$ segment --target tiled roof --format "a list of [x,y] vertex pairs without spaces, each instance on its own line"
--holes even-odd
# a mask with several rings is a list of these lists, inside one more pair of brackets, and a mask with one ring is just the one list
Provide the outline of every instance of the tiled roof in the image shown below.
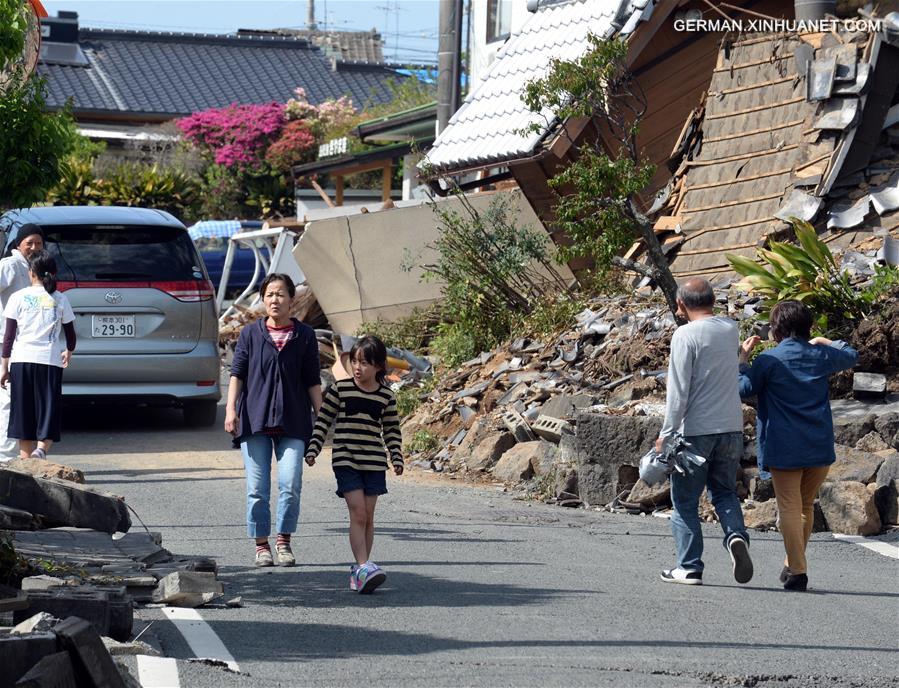
[[[899,67],[895,50],[888,56],[887,47],[873,49],[880,36],[843,36],[844,42],[824,37],[824,45],[817,45],[818,37],[790,35],[747,36],[720,51],[699,124],[698,152],[682,164],[673,182],[674,191],[667,210],[669,227],[676,221],[681,233],[670,240],[681,242],[671,263],[675,276],[732,272],[725,254],[731,253],[755,259],[756,249],[787,230],[786,218],[794,215],[830,231],[825,240],[846,244],[858,230],[896,231],[899,220],[899,127],[884,127],[884,114],[893,96],[869,87],[876,75]],[[877,121],[866,121],[866,101],[873,102],[872,113],[880,112]],[[854,139],[863,122],[866,130],[858,139],[873,137],[871,146]],[[813,76],[822,68],[831,70],[808,81],[807,63]],[[855,113],[853,118],[830,117],[828,113]],[[842,213],[858,202],[857,212]],[[813,100],[809,90],[822,89]]]
[[375,29],[368,31],[333,31],[280,28],[269,31],[242,30],[238,33],[249,35],[263,35],[267,34],[293,37],[305,39],[323,51],[328,57],[342,61],[372,64],[384,64],[383,43],[381,36]]
[[[640,20],[648,19],[654,6],[652,0],[570,0],[566,2],[542,2],[539,8],[501,49],[482,81],[453,116],[422,164],[439,174],[492,165],[533,154],[537,145],[552,128],[552,120],[547,124],[548,113],[537,114],[529,111],[522,99],[526,83],[545,76],[552,58],[570,60],[578,58],[586,51],[588,33],[604,37],[631,32]],[[519,133],[533,123],[542,123],[541,132],[526,134]]]
[[189,34],[117,31],[81,29],[78,41],[89,62],[88,67],[41,63],[38,70],[49,78],[49,107],[60,107],[72,97],[75,112],[110,111],[114,113],[180,116],[204,109],[238,103],[285,102],[297,87],[303,87],[312,104],[347,94],[358,108],[367,103],[383,103],[391,97],[386,80],[402,78],[389,69],[368,65],[339,64],[335,70],[329,58],[303,39],[276,37],[216,36]]

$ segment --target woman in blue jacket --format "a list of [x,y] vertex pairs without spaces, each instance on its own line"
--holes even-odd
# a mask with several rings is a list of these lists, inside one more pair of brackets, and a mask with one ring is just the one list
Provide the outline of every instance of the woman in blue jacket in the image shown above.
[[265,278],[259,290],[268,316],[244,327],[240,334],[233,357],[226,409],[225,430],[233,435],[235,445],[242,449],[247,477],[247,513],[248,535],[256,541],[255,566],[272,566],[274,562],[268,539],[271,531],[270,498],[272,453],[277,461],[279,489],[276,548],[280,565],[293,566],[296,562],[289,543],[299,520],[303,457],[312,433],[313,414],[318,414],[322,401],[318,347],[313,329],[289,316],[296,288],[289,275],[273,274]]
[[845,342],[819,337],[809,340],[813,318],[809,309],[799,301],[787,300],[776,304],[770,315],[771,336],[779,345],[760,354],[750,367],[747,358],[761,339],[755,335],[742,343],[740,354],[740,397],[758,396],[757,433],[759,469],[771,471],[779,518],[779,526],[784,542],[786,561],[780,579],[786,590],[806,591],[808,581],[805,550],[814,525],[813,503],[835,457],[832,417],[829,400],[829,375],[852,367],[858,359],[858,353]]

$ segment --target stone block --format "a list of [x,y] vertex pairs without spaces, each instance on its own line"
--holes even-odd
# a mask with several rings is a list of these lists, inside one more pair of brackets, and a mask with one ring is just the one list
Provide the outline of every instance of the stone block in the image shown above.
[[842,481],[840,482],[825,482],[821,488],[819,498],[822,511],[832,532],[853,535],[874,535],[881,531],[881,520],[874,501],[874,495],[863,483],[854,481]]
[[54,478],[80,484],[85,484],[84,475],[82,471],[76,468],[46,460],[30,458],[17,458],[10,461],[6,464],[7,468],[31,474],[37,477],[48,478]]
[[510,432],[494,432],[486,435],[474,448],[469,457],[463,459],[466,467],[470,471],[482,472],[493,466],[505,452],[515,445],[515,437]]
[[878,470],[876,478],[876,485],[879,487],[887,485],[891,480],[899,480],[899,453],[894,453],[890,456],[886,457]]
[[844,481],[860,482],[866,484],[875,481],[878,470],[884,461],[885,457],[840,445],[835,445],[836,461],[831,466],[826,479],[831,482]]
[[68,652],[58,652],[43,657],[23,676],[15,684],[16,688],[80,688],[76,682],[73,665]]
[[853,373],[853,396],[857,398],[876,398],[881,399],[885,397],[887,392],[887,380],[885,375],[876,373],[858,372]]
[[843,415],[834,417],[833,421],[834,437],[835,444],[853,447],[857,441],[870,432],[875,429],[876,416],[872,413],[861,417]]
[[887,484],[882,486],[876,487],[874,496],[875,498],[875,505],[881,518],[882,525],[899,525],[899,480],[893,479]]
[[108,533],[127,532],[131,525],[130,516],[123,500],[119,497],[67,481],[50,478],[39,478],[24,472],[3,468],[0,472],[0,505],[28,511],[39,516],[47,527],[68,526],[98,530]]
[[820,532],[829,532],[830,530],[820,504],[820,499],[815,499],[813,506],[814,511],[813,520],[813,532],[817,533]]
[[[535,465],[540,465],[546,460],[547,446],[552,447],[554,446],[540,440],[518,443],[502,455],[493,470],[494,477],[505,482],[518,482],[529,479],[537,473]],[[551,467],[551,457],[549,461]]]
[[745,527],[763,531],[777,529],[777,506],[775,500],[771,499],[763,502],[748,502],[743,505],[743,512]]
[[124,684],[116,666],[102,642],[101,638],[92,625],[83,619],[70,616],[55,627],[54,632],[62,648],[68,651],[73,665],[78,686],[93,686],[97,688],[124,688]]
[[886,444],[894,449],[899,450],[899,413],[892,412],[875,417],[874,428],[886,443]]
[[34,666],[42,657],[58,652],[57,639],[53,633],[33,633],[25,635],[0,635],[0,686],[12,686]]
[[749,495],[754,502],[761,503],[774,499],[774,495],[773,480],[760,478],[757,475],[749,480]]
[[474,421],[463,439],[459,444],[454,453],[454,457],[458,457],[463,458],[471,455],[476,446],[483,440],[485,436],[493,431],[490,418],[486,416],[480,416]]
[[178,571],[165,576],[159,583],[153,594],[153,601],[171,606],[192,608],[203,605],[224,594],[222,582],[217,581],[213,573],[190,571]]
[[875,430],[868,433],[857,441],[854,446],[857,450],[870,453],[880,452],[891,448],[883,439],[879,433]]
[[631,504],[637,504],[642,508],[650,510],[671,505],[670,496],[670,481],[666,481],[656,486],[649,486],[643,479],[638,479],[631,490],[625,501]]
[[[580,498],[589,505],[603,505],[609,503],[618,495],[621,469],[626,466],[636,472],[641,457],[655,443],[663,421],[662,417],[646,416],[619,416],[588,413],[580,413],[577,417],[575,438],[576,460]],[[637,483],[635,476],[630,484]]]

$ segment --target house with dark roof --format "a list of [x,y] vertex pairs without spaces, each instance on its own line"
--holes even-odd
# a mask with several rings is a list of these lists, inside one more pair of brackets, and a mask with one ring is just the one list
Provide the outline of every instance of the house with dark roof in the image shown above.
[[306,40],[323,51],[328,58],[339,62],[346,62],[381,65],[385,64],[382,35],[374,28],[369,31],[340,31],[313,29],[276,28],[269,30],[243,29],[238,30],[238,35],[273,36],[280,36],[298,38]]
[[38,71],[47,78],[49,89],[48,106],[60,109],[70,99],[75,118],[81,125],[116,125],[121,129],[163,122],[201,110],[233,104],[251,104],[288,101],[297,87],[303,87],[312,104],[348,95],[357,107],[389,101],[388,80],[405,77],[382,65],[334,60],[308,38],[276,35],[218,35],[80,28],[76,12],[60,12],[58,16],[42,20],[44,35]]

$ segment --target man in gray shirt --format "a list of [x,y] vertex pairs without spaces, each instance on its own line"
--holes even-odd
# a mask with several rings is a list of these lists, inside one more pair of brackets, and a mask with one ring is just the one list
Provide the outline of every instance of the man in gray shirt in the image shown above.
[[695,452],[706,458],[705,464],[684,475],[674,472],[671,476],[671,497],[674,508],[671,521],[677,552],[677,567],[662,571],[662,581],[696,585],[701,584],[704,565],[702,560],[703,540],[697,505],[703,490],[706,486],[724,532],[724,544],[731,556],[736,582],[745,583],[752,578],[753,568],[748,549],[748,538],[738,497],[735,490],[737,469],[743,452],[743,419],[738,387],[738,365],[739,335],[737,325],[731,319],[714,315],[714,294],[708,280],[692,277],[679,287],[677,297],[679,311],[689,322],[677,330],[672,337],[667,383],[666,416],[656,447],[660,451],[676,432],[682,434]]

